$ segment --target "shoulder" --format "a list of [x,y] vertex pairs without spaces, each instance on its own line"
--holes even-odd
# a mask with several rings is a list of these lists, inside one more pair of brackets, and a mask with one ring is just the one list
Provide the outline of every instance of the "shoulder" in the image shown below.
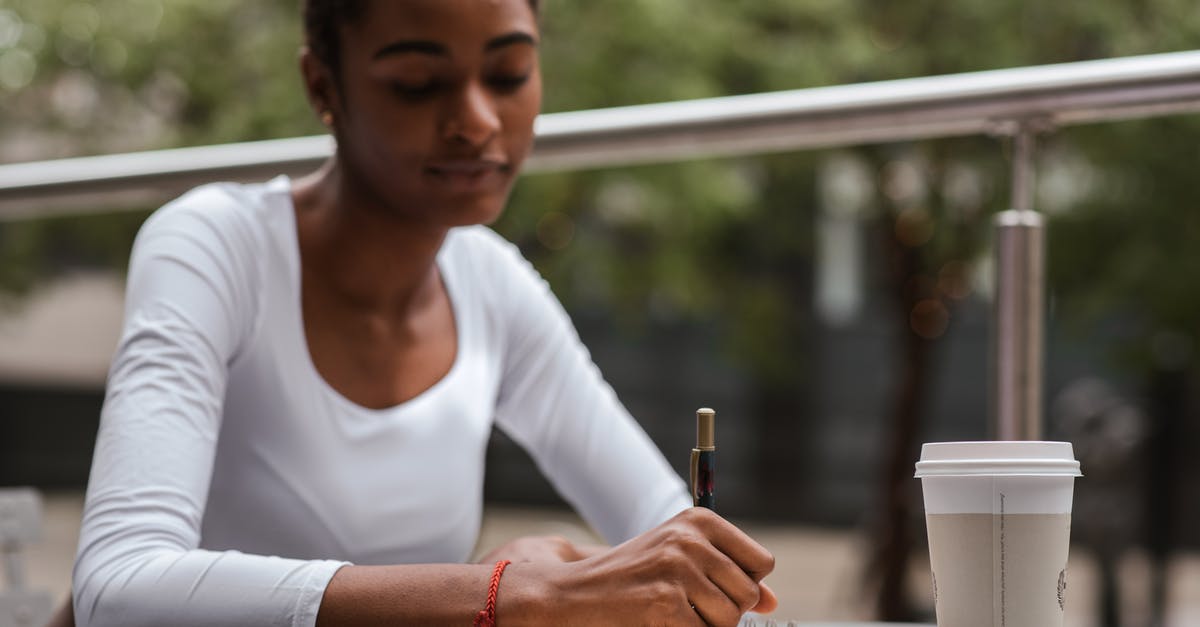
[[566,315],[546,280],[521,253],[517,246],[486,226],[472,226],[453,229],[443,250],[445,257],[443,266],[448,270],[451,282],[466,287],[470,294],[469,299],[481,305],[488,318],[507,334],[524,336],[527,332],[546,329],[548,325],[566,321]]
[[521,325],[539,320],[557,305],[548,284],[529,261],[524,258],[517,246],[486,226],[471,226],[452,229],[443,250],[442,266],[449,272],[451,281],[469,289],[471,299],[483,305],[489,316],[507,326],[513,323]]
[[227,245],[239,243],[250,244],[259,237],[264,223],[261,216],[267,204],[268,185],[245,185],[230,183],[214,183],[192,189],[154,212],[140,228],[138,241],[162,237],[180,237],[199,243],[210,240],[210,244],[222,243]]
[[203,338],[226,363],[233,358],[262,322],[268,273],[280,267],[272,261],[278,248],[271,246],[272,233],[286,226],[291,217],[287,180],[282,178],[265,184],[244,185],[228,183],[204,185],[186,193],[155,211],[140,228],[131,253],[126,285],[126,329],[154,327],[156,333],[193,333]]
[[458,227],[451,230],[447,239],[447,245],[453,254],[462,255],[478,258],[497,258],[522,259],[521,255],[515,245],[489,227],[481,225]]
[[276,217],[290,217],[283,211],[291,205],[279,201],[288,193],[286,180],[278,179],[266,184],[243,185],[228,183],[206,185],[193,189],[154,212],[141,227],[135,240],[130,258],[127,286],[127,305],[154,305],[169,301],[194,311],[205,298],[219,301],[229,314],[254,318],[269,268],[270,230],[287,222]]
[[224,281],[238,275],[244,280],[255,281],[264,261],[263,253],[272,249],[273,232],[291,223],[289,188],[286,179],[280,178],[267,183],[257,184],[218,183],[205,185],[191,190],[155,211],[141,227],[135,240],[130,259],[130,271],[135,272],[141,267],[163,260],[181,263],[205,275],[212,276],[221,275]]

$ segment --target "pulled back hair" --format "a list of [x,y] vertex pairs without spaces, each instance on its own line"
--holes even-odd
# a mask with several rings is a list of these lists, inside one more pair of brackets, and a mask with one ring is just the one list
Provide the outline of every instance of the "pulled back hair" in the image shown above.
[[340,29],[342,25],[356,23],[362,16],[365,10],[366,0],[303,0],[303,15],[306,43],[316,58],[328,67],[340,82],[341,68],[341,44]]
[[[332,71],[336,79],[340,81],[341,73],[341,43],[340,30],[341,26],[355,23],[363,17],[369,0],[303,0],[303,15],[306,43],[314,55]],[[527,0],[536,15],[539,8],[539,0]]]

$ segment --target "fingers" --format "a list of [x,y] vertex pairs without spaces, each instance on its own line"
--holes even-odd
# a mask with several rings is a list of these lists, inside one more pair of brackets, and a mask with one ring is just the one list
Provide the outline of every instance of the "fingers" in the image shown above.
[[766,614],[774,612],[778,607],[778,598],[771,588],[764,583],[759,582],[759,599],[757,604],[748,611]]
[[599,555],[611,550],[609,546],[597,544],[579,544],[574,546],[576,553],[575,559],[568,561],[575,561],[589,558],[594,556]]
[[726,556],[715,551],[709,562],[703,566],[704,572],[707,577],[723,595],[727,599],[734,605],[738,615],[750,610],[760,603],[760,585],[754,580],[734,562]]
[[709,625],[736,625],[741,615],[757,607],[774,607],[778,603],[769,588],[765,594],[758,581],[774,568],[774,558],[767,550],[731,524],[707,510],[688,513],[682,522],[687,523],[670,536],[669,543],[681,550],[675,555],[683,560],[677,566],[692,571],[693,575],[685,579],[688,598]]
[[734,600],[722,589],[710,581],[703,580],[689,589],[689,600],[695,612],[702,620],[704,625],[715,626],[736,626],[744,612]]
[[[564,537],[563,536],[531,536],[516,538],[485,554],[481,559],[480,563],[492,563],[501,559],[508,559],[515,563],[526,562],[568,562],[584,559],[593,553],[585,552]],[[594,550],[589,547],[589,551]]]
[[565,562],[574,561],[583,558],[573,543],[564,537],[555,535],[541,537],[537,539],[545,544],[549,553],[553,555],[558,559]]
[[706,556],[693,555],[700,560],[698,565],[708,580],[688,590],[697,611],[709,625],[736,625],[746,611],[773,612],[779,603],[772,589],[759,583],[774,567],[774,558],[771,553],[735,526],[708,510],[698,508],[686,515],[688,521],[707,538],[710,547]]
[[778,599],[772,589],[764,583],[752,584],[756,589],[753,596],[758,600],[749,606],[735,601],[733,596],[722,588],[718,590],[716,585],[704,594],[698,594],[692,602],[694,610],[706,626],[738,625],[743,615],[747,612],[766,614],[773,613],[778,607]]
[[703,531],[715,548],[733,560],[741,569],[755,581],[759,581],[774,569],[775,559],[769,551],[731,523],[706,508],[693,508],[680,514],[685,516]]
[[[576,562],[569,569],[569,575],[554,585],[558,596],[575,596],[568,605],[579,606],[585,614],[604,617],[611,624],[659,624],[734,627],[748,610],[772,611],[777,604],[774,592],[758,582],[774,568],[774,558],[767,550],[731,524],[710,511],[701,509],[686,511],[650,531],[591,558]],[[613,599],[624,600],[614,604]]]

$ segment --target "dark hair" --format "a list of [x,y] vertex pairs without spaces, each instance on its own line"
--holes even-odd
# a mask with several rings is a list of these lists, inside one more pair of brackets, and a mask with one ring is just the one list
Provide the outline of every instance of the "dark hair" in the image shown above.
[[[341,70],[340,60],[341,50],[340,27],[345,24],[353,24],[363,17],[368,0],[303,0],[303,15],[306,43],[315,56],[333,72],[336,79],[340,80]],[[528,0],[533,12],[538,13],[539,0]]]

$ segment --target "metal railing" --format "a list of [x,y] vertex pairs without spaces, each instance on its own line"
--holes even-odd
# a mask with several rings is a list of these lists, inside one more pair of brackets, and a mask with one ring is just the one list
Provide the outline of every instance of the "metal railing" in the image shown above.
[[[677,102],[542,115],[536,123],[536,145],[525,170],[531,172],[555,171],[982,134],[1014,137],[1013,209],[997,216],[996,364],[994,370],[994,435],[1003,439],[1037,438],[1040,434],[1043,297],[1043,227],[1040,215],[1032,210],[1034,135],[1069,125],[1159,116],[1200,111],[1200,52],[1172,53]],[[0,166],[0,220],[55,214],[107,211],[158,200],[199,183],[214,180],[253,180],[280,173],[298,173],[312,169],[331,154],[334,146],[327,136],[308,137],[59,160]]]

